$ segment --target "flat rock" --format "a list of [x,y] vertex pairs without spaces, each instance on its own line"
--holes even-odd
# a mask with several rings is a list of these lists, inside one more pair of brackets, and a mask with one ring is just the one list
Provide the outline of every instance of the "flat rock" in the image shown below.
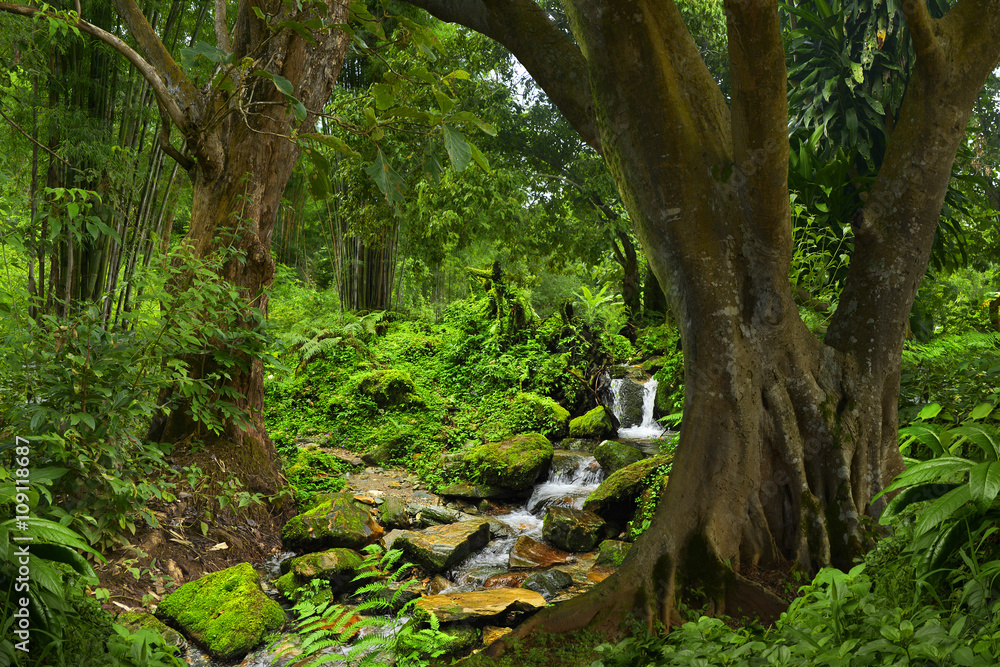
[[395,538],[394,546],[403,550],[405,557],[430,573],[438,573],[450,568],[472,553],[482,548],[488,543],[490,536],[490,523],[484,520],[473,520],[432,527],[422,531],[409,531]]
[[543,538],[552,545],[570,552],[586,552],[591,550],[601,541],[606,531],[606,523],[602,518],[592,512],[565,507],[550,507],[545,516],[543,524]]
[[524,568],[547,567],[558,564],[562,564],[573,560],[573,556],[569,553],[552,547],[526,536],[521,535],[516,541],[509,555],[509,567],[514,568]]
[[527,577],[522,585],[523,588],[529,589],[537,592],[543,595],[546,600],[550,600],[557,596],[560,592],[573,584],[573,579],[571,575],[565,572],[554,569],[545,571],[533,573]]
[[479,485],[464,483],[454,483],[438,490],[442,496],[456,497],[470,499],[480,499],[507,500],[516,498],[524,495],[524,493],[505,488],[486,485]]
[[460,621],[473,622],[477,621],[488,622],[514,612],[534,612],[546,606],[545,598],[537,592],[521,588],[499,588],[491,590],[430,596],[419,599],[414,603],[416,608],[429,612],[433,612],[441,623]]

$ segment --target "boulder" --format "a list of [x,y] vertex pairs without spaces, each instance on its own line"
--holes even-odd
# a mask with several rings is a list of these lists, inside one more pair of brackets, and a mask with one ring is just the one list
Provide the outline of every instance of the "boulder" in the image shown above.
[[593,454],[605,472],[609,476],[618,470],[646,458],[645,454],[637,448],[621,442],[606,440],[595,448]]
[[643,419],[644,385],[628,377],[620,381],[616,397],[615,412],[619,416],[621,428],[629,428],[641,425]]
[[156,610],[156,616],[182,632],[205,649],[215,660],[234,661],[243,657],[268,634],[278,629],[284,624],[285,616],[281,606],[262,591],[257,573],[248,562],[227,569],[209,574],[182,586],[162,600]]
[[657,467],[672,462],[672,455],[662,455],[642,460],[619,470],[606,479],[585,501],[584,509],[595,513],[617,526],[622,526],[630,520],[636,511],[638,498],[651,482]]
[[569,438],[587,438],[600,440],[615,436],[615,427],[606,409],[602,406],[598,406],[585,414],[570,421],[569,430]]
[[425,527],[450,524],[454,523],[460,519],[460,513],[454,510],[448,509],[444,507],[418,504],[413,504],[407,505],[407,512],[414,516],[414,522],[421,527]]
[[575,552],[586,552],[594,548],[604,536],[606,529],[606,523],[602,518],[591,512],[565,507],[549,507],[543,522],[543,538],[553,545],[566,551]]
[[402,549],[405,558],[420,566],[429,573],[438,573],[450,568],[472,553],[482,548],[488,543],[490,535],[490,526],[487,520],[473,520],[432,527],[419,532],[409,531],[397,537],[394,543],[394,548]]
[[490,626],[488,625],[483,628],[482,642],[484,647],[487,647],[498,640],[512,632],[514,628]]
[[423,597],[414,603],[415,609],[433,613],[441,623],[462,621],[474,624],[478,622],[496,624],[501,621],[509,623],[514,613],[532,613],[546,606],[545,598],[537,592],[521,588],[499,588],[491,590],[465,593],[446,594]]
[[523,496],[523,492],[500,487],[484,485],[477,485],[465,483],[456,483],[438,489],[439,494],[443,496],[464,498],[467,499],[481,499],[508,500]]
[[545,436],[537,433],[529,433],[516,436],[498,443],[486,443],[475,446],[465,452],[463,458],[467,470],[483,484],[515,490],[528,489],[547,468],[553,456],[553,446]]
[[513,422],[522,425],[522,430],[529,430],[536,431],[549,438],[560,439],[567,435],[570,412],[564,408],[551,398],[528,392],[517,394],[512,402],[511,407]]
[[546,567],[571,561],[573,557],[570,553],[553,548],[543,543],[522,534],[516,541],[509,555],[509,568],[527,568]]
[[380,518],[383,525],[389,528],[407,528],[411,525],[405,501],[398,496],[388,496],[380,507]]
[[565,572],[558,570],[546,570],[548,571],[536,572],[528,576],[521,587],[540,593],[547,601],[552,599],[562,591],[572,585],[573,581],[572,576]]
[[520,587],[524,580],[528,577],[530,572],[508,572],[495,575],[490,577],[485,580],[482,587],[485,589],[506,588],[515,588]]
[[379,540],[384,533],[382,527],[375,521],[366,507],[355,501],[352,495],[343,493],[317,495],[315,507],[293,518],[283,527],[282,534],[284,547],[289,550],[310,552],[340,547],[358,550]]
[[398,369],[375,370],[365,375],[358,384],[358,392],[372,400],[379,408],[420,406],[424,404],[417,391],[416,385],[406,372]]
[[282,562],[281,569],[285,574],[274,582],[277,589],[282,595],[295,602],[300,596],[298,589],[308,585],[309,581],[316,579],[323,579],[329,582],[331,593],[337,593],[356,588],[353,581],[364,557],[357,552],[349,549],[335,548],[326,551],[308,554]]
[[598,546],[598,556],[593,566],[598,568],[613,569],[619,567],[632,545],[627,542],[616,540],[605,540]]

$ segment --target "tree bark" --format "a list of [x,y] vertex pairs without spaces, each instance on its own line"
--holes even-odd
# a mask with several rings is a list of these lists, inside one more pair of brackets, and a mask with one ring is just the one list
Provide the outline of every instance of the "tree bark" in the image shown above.
[[[901,348],[908,314],[926,266],[951,166],[978,90],[999,59],[1000,0],[962,0],[941,20],[930,19],[921,3],[908,3],[906,13],[919,57],[881,172],[855,225],[856,247],[847,284],[824,341],[818,341],[798,317],[788,276],[793,247],[787,183],[788,155],[785,63],[776,0],[726,2],[732,82],[731,105],[727,105],[673,3],[648,0],[564,0],[576,41],[586,63],[602,149],[652,269],[662,285],[680,329],[685,356],[685,400],[683,425],[671,478],[650,528],[636,543],[617,574],[587,594],[536,615],[516,632],[567,631],[587,626],[617,631],[622,620],[636,614],[649,625],[677,623],[676,601],[696,589],[704,591],[709,612],[777,617],[781,601],[751,580],[757,570],[846,566],[868,546],[863,518],[879,516],[882,504],[871,501],[903,467],[896,440]],[[477,27],[475,16],[463,16],[456,3],[413,0],[440,15]],[[578,100],[563,100],[541,81],[557,105],[579,108]]]

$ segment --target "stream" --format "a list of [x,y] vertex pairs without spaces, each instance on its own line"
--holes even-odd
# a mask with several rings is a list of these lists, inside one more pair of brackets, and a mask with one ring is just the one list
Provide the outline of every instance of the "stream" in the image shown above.
[[[548,507],[563,506],[581,509],[587,497],[596,490],[605,477],[604,471],[589,452],[556,449],[547,478],[535,486],[530,497],[507,512],[492,516],[510,528],[508,536],[495,538],[486,546],[443,574],[451,584],[440,593],[453,593],[483,590],[491,578],[498,578],[495,585],[503,587],[503,577],[511,573],[508,563],[510,553],[518,537],[525,536],[541,541],[543,519]],[[610,381],[614,413],[621,423],[617,440],[626,440],[649,455],[658,454],[659,438],[668,433],[652,418],[657,382],[653,379],[636,381],[636,367],[629,367],[630,376]],[[264,667],[285,665],[294,660],[294,655],[275,661],[275,653],[264,647],[252,652],[238,664],[242,667]],[[283,553],[273,557],[265,563],[255,566],[269,596],[281,600],[269,582],[279,575],[280,561],[295,554]],[[219,665],[190,644],[184,657],[188,664],[198,667],[215,667]],[[283,641],[294,642],[295,633],[285,633]],[[516,586],[519,582],[507,583]]]

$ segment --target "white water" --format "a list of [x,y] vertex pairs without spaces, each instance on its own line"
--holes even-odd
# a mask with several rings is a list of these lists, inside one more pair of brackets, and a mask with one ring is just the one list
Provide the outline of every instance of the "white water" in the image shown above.
[[[652,378],[643,383],[642,405],[643,411],[642,421],[639,426],[620,428],[618,432],[618,439],[650,439],[659,438],[666,430],[655,421],[653,415],[655,399],[658,381]],[[615,401],[613,408],[615,415],[621,420],[623,415],[621,395],[621,389],[626,379],[612,379],[610,385]]]
[[518,536],[524,535],[540,541],[544,516],[547,508],[554,505],[567,506],[581,509],[587,497],[597,488],[604,477],[603,471],[592,456],[580,454],[572,467],[550,473],[548,480],[538,485],[525,505],[509,513],[494,517],[512,527],[516,535],[502,539],[494,539],[488,546],[464,560],[444,575],[455,584],[442,592],[460,592],[480,590],[488,578],[509,572],[509,554]]

